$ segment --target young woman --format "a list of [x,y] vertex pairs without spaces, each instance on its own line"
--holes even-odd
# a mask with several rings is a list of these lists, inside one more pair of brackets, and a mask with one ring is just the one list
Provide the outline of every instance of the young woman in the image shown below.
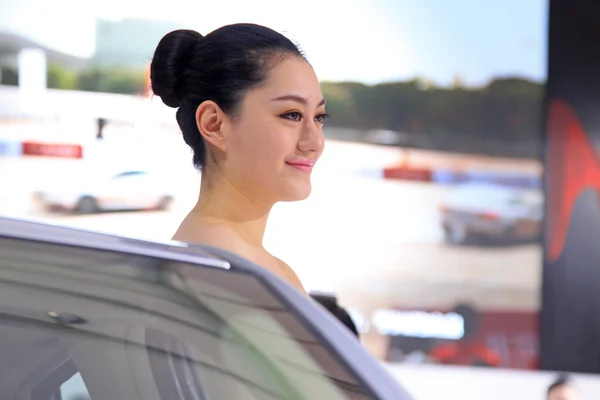
[[180,241],[208,244],[237,254],[275,273],[300,290],[304,290],[296,274],[286,263],[268,253],[263,246],[263,238],[270,211],[276,202],[302,200],[309,196],[311,189],[311,172],[324,148],[323,124],[326,118],[325,103],[316,74],[297,47],[286,37],[268,28],[252,24],[235,24],[222,27],[205,36],[190,30],[173,31],[162,38],[154,54],[150,71],[152,90],[168,106],[177,108],[177,120],[186,143],[192,148],[194,165],[202,171],[200,196],[196,205],[182,222],[173,239]]

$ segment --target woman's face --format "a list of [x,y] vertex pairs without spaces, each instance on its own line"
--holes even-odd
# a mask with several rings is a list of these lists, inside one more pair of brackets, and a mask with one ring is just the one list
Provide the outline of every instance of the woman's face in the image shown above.
[[261,86],[248,91],[242,103],[241,111],[237,119],[231,121],[225,132],[227,147],[224,160],[220,166],[226,178],[244,193],[262,202],[293,201],[305,199],[311,193],[311,174],[312,168],[321,155],[324,147],[323,124],[325,117],[325,103],[318,80],[311,66],[304,60],[298,57],[288,57],[271,69],[266,80]]

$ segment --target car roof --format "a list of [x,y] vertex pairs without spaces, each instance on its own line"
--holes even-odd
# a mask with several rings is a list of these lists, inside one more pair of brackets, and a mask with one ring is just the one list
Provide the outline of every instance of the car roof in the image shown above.
[[133,254],[150,257],[162,258],[248,273],[260,279],[271,288],[280,299],[298,314],[299,318],[309,322],[314,333],[324,339],[324,344],[332,350],[345,357],[345,364],[357,373],[357,377],[366,384],[383,400],[407,400],[412,398],[384,368],[377,360],[370,356],[355,337],[342,324],[332,324],[333,317],[326,311],[316,306],[310,298],[293,289],[291,285],[278,278],[272,273],[232,253],[205,245],[192,245],[175,241],[161,242],[154,242],[76,229],[70,227],[56,226],[32,220],[10,218],[0,216],[0,237],[12,238]]
[[231,264],[222,256],[212,251],[213,249],[207,246],[194,245],[173,241],[161,242],[136,239],[62,226],[52,225],[34,220],[0,217],[0,237],[6,237],[66,245],[127,253],[150,257],[167,258],[185,262],[189,262],[227,269],[231,268]]

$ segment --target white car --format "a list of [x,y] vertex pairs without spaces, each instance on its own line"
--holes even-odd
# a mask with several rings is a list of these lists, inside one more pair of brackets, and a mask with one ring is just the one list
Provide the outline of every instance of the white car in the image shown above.
[[159,174],[143,169],[127,169],[103,171],[101,167],[94,171],[85,173],[79,172],[67,177],[62,176],[60,182],[54,182],[46,188],[35,193],[36,201],[40,202],[44,208],[51,210],[63,210],[86,214],[102,211],[117,210],[138,210],[147,209],[163,210],[168,209],[174,199],[174,195],[167,178]]
[[442,227],[444,231],[446,242],[453,245],[464,244],[474,237],[498,238],[524,240],[538,239],[541,233],[541,225],[543,214],[543,195],[540,190],[513,188],[499,185],[478,183],[468,183],[457,186],[440,206]]

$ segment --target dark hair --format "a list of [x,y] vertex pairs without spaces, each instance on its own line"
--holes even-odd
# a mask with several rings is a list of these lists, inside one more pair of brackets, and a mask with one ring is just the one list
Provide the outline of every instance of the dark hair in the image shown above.
[[253,24],[234,24],[221,27],[204,37],[194,30],[176,30],[167,34],[160,40],[153,57],[150,70],[151,90],[169,107],[177,108],[177,120],[185,141],[194,151],[193,162],[197,169],[204,167],[206,154],[204,141],[197,127],[195,115],[197,107],[206,100],[211,100],[218,104],[225,113],[235,116],[246,92],[250,89],[258,86],[266,79],[269,68],[273,66],[274,56],[294,55],[305,58],[294,43],[283,35],[269,28]]
[[452,311],[459,315],[463,318],[464,328],[464,334],[463,339],[471,339],[476,336],[479,330],[480,324],[480,316],[478,311],[471,305],[467,303],[463,303],[456,305]]
[[320,304],[332,314],[355,335],[358,337],[360,336],[356,325],[347,311],[342,307],[338,305],[336,296],[324,294],[311,293],[310,297],[318,303]]
[[570,386],[571,384],[571,380],[569,376],[565,374],[560,374],[552,384],[548,387],[547,394],[549,395],[552,390],[565,386]]

